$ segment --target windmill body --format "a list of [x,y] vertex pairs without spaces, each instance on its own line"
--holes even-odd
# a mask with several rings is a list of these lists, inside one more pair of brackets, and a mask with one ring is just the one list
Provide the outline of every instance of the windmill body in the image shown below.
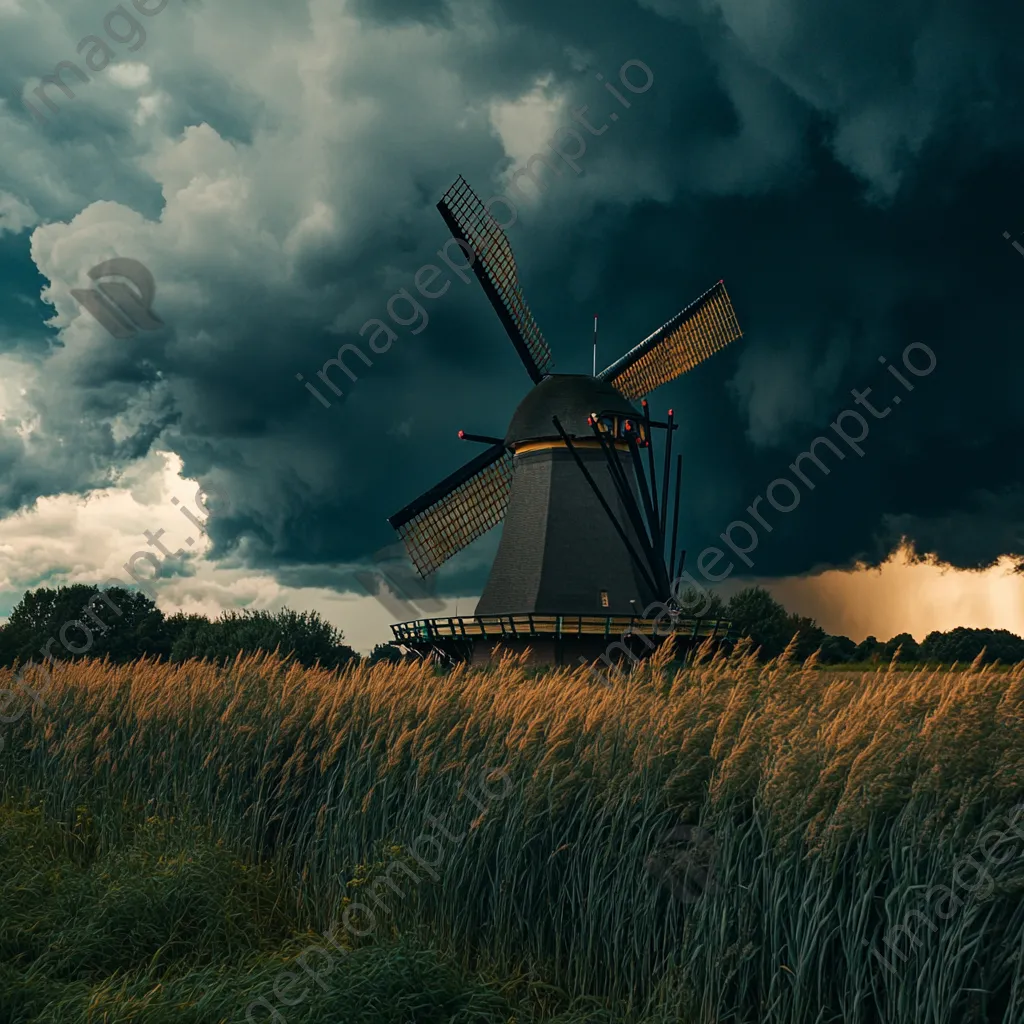
[[[659,597],[644,580],[575,461],[551,424],[555,415],[577,444],[578,452],[619,521],[628,523],[628,513],[612,479],[612,471],[587,422],[591,412],[614,413],[640,421],[641,415],[614,387],[588,375],[551,375],[534,388],[521,403],[510,424],[504,443],[513,453],[513,476],[500,545],[487,583],[477,607],[477,615],[519,614],[625,616],[640,613]],[[614,451],[635,500],[639,501],[635,473],[627,451]],[[640,544],[635,529],[629,528],[636,547]]]
[[[466,256],[534,385],[517,408],[504,439],[459,433],[462,438],[488,445],[481,453],[390,518],[419,574],[425,577],[488,530],[505,521],[499,549],[474,616],[394,624],[395,642],[418,652],[486,658],[497,647],[529,647],[539,660],[559,663],[596,656],[611,638],[651,626],[649,608],[672,606],[676,537],[667,515],[673,421],[654,423],[645,399],[642,412],[634,402],[697,365],[741,334],[724,283],[720,282],[597,375],[552,374],[552,354],[522,294],[512,250],[501,228],[461,177],[437,206]],[[681,618],[672,611],[669,634],[677,638],[685,627],[691,641],[718,634],[719,626]],[[652,429],[666,428],[665,470],[659,502]],[[679,464],[677,460],[674,524],[679,520]]]

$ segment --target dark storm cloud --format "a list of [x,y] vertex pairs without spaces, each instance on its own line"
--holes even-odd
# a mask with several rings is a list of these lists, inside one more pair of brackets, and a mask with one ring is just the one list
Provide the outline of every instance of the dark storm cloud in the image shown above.
[[352,5],[353,12],[358,16],[384,24],[391,24],[412,21],[451,27],[452,11],[444,0],[356,0]]
[[[529,153],[583,103],[594,126],[620,107],[594,76],[614,81],[624,60],[642,59],[656,75],[653,87],[588,147],[581,176],[565,171],[509,231],[530,301],[563,373],[589,369],[589,317],[600,311],[602,366],[724,277],[747,337],[652,399],[682,417],[687,547],[695,552],[714,539],[866,385],[890,396],[895,386],[876,361],[925,340],[938,356],[937,370],[873,429],[863,459],[846,459],[760,544],[756,571],[770,575],[883,558],[902,536],[955,565],[976,566],[1024,549],[1019,529],[1024,262],[1001,232],[1024,238],[1020,120],[1024,83],[1016,50],[1024,15],[1011,5],[909,4],[716,3],[420,5],[364,0],[344,13],[317,2],[290,20],[261,4],[246,17],[210,8],[162,15],[145,47],[153,84],[145,107],[113,82],[91,83],[69,123],[38,130],[11,113],[2,152],[12,154],[0,185],[53,222],[36,233],[32,258],[49,279],[61,337],[47,354],[26,347],[24,312],[2,314],[4,351],[32,352],[25,388],[39,419],[31,438],[0,421],[1,507],[10,513],[40,494],[89,490],[157,443],[172,447],[210,496],[216,552],[228,560],[273,568],[291,585],[345,585],[347,568],[392,539],[385,517],[476,453],[455,431],[501,434],[529,382],[477,285],[454,281],[420,334],[392,323],[399,340],[358,372],[345,400],[325,409],[302,387],[344,343],[367,343],[357,335],[449,237],[432,204],[459,172],[483,195],[505,188],[497,174],[512,167],[490,112],[535,90],[555,112]],[[118,343],[81,318],[68,294],[91,264],[115,253],[143,260],[157,278],[156,310],[169,328],[162,335]],[[71,29],[3,74],[10,87],[64,57]],[[493,537],[455,562],[445,587],[479,586]]]

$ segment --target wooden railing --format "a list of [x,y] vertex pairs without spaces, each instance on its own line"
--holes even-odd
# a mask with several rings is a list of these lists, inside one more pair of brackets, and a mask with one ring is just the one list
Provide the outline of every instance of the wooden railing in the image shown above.
[[630,633],[664,637],[672,636],[697,639],[726,637],[731,626],[730,620],[710,617],[678,617],[674,622],[667,616],[656,620],[625,616],[608,616],[520,614],[437,618],[410,621],[391,625],[395,640],[399,642],[428,642],[444,639],[518,637],[530,638],[543,637],[562,638],[566,637],[599,636],[612,640]]

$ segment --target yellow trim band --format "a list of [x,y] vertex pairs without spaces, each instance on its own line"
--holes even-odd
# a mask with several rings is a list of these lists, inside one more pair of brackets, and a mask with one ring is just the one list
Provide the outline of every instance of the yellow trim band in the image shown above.
[[[518,455],[532,452],[567,447],[560,439],[554,441],[546,441],[528,442],[514,447],[514,454]],[[573,440],[573,448],[595,449],[600,450],[602,444],[596,439]],[[628,446],[620,442],[615,442],[614,447],[620,451],[629,451]]]

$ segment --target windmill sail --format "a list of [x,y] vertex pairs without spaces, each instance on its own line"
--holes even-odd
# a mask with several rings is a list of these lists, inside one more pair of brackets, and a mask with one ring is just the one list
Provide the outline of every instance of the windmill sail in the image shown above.
[[388,519],[404,543],[414,566],[421,577],[426,577],[443,563],[500,522],[504,516],[510,494],[513,464],[512,454],[500,443],[491,447]]
[[599,374],[599,379],[609,382],[626,397],[635,400],[692,369],[742,335],[724,283],[720,281],[651,335]]
[[551,352],[523,296],[512,249],[503,231],[461,175],[436,205],[454,237],[469,245],[475,254],[473,269],[532,380],[538,384],[553,366]]

